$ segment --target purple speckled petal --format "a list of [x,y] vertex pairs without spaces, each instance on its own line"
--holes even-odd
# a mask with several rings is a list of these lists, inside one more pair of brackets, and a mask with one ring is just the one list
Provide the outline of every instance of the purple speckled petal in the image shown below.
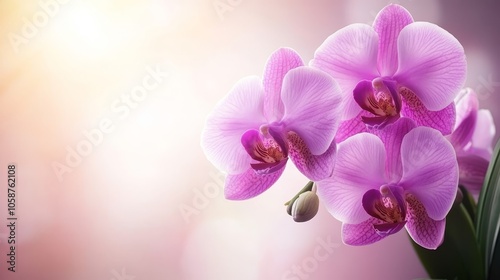
[[410,131],[404,138],[401,145],[401,153],[403,172],[403,176],[399,185],[403,187],[407,192],[413,194],[424,206],[430,218],[434,220],[440,220],[444,219],[451,208],[456,196],[459,174],[458,165],[454,149],[450,142],[443,137],[439,131],[426,127],[417,127]]
[[306,176],[309,179],[313,181],[319,181],[331,177],[335,163],[336,145],[333,141],[327,151],[321,155],[312,155],[304,141],[300,137],[299,135],[293,132],[289,132],[287,138],[289,145],[289,155],[293,162],[300,172]]
[[371,217],[366,220],[358,224],[350,224],[344,223],[342,226],[342,239],[345,244],[349,245],[358,246],[371,244],[381,240],[387,236],[382,236],[377,233],[373,226],[375,224],[379,224],[382,222],[375,218]]
[[391,4],[382,9],[377,16],[373,24],[374,29],[378,33],[379,37],[378,62],[378,68],[381,76],[391,76],[396,72],[398,65],[397,39],[401,30],[407,25],[413,22],[413,19],[411,15],[406,9],[399,5]]
[[276,182],[284,171],[286,165],[283,165],[280,169],[272,173],[266,174],[257,174],[251,167],[243,173],[235,175],[228,175],[225,182],[225,187],[224,192],[226,199],[233,200],[243,200],[247,199],[252,198],[264,192]]
[[404,101],[402,106],[401,115],[412,119],[419,126],[427,126],[439,130],[444,135],[448,135],[452,132],[455,122],[455,106],[453,102],[440,111],[431,111],[427,109],[413,92],[407,88],[403,87],[399,89]]
[[426,22],[414,22],[404,27],[401,31],[398,38],[398,58],[399,64],[397,72],[393,78],[402,85],[411,89],[418,97],[427,109],[434,111],[442,110],[452,102],[463,86],[466,78],[467,65],[463,47],[456,38],[445,30],[436,25]]
[[428,249],[433,250],[440,246],[443,241],[445,228],[445,219],[439,220],[437,221],[432,219],[427,215],[426,210],[422,203],[416,199],[416,197],[412,195],[407,195],[406,199],[408,207],[406,228],[411,238],[419,245]]
[[366,133],[362,133],[351,137],[338,145],[337,156],[334,170],[331,177],[318,182],[318,195],[328,210],[336,219],[346,223],[356,224],[365,220],[370,217],[363,208],[362,203],[362,198],[366,191],[373,189],[378,189],[381,185],[385,183],[384,172],[386,153],[382,142],[377,136]]
[[371,80],[379,76],[377,68],[378,36],[371,26],[364,24],[353,24],[339,30],[327,38],[323,44],[316,50],[314,58],[310,63],[311,66],[321,69],[331,75],[340,85],[344,102],[343,120],[351,119],[359,113],[359,107],[352,98],[352,94],[353,90],[360,80]]
[[265,93],[264,100],[264,112],[269,122],[277,121],[283,116],[284,110],[283,104],[281,100],[281,90],[284,77],[289,70],[299,67],[304,65],[304,64],[300,56],[293,49],[287,48],[280,48],[273,53],[269,58],[267,62],[263,77],[263,86]]

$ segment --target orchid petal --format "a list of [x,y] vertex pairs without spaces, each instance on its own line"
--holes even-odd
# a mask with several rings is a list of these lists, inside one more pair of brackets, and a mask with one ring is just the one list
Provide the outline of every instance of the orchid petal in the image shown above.
[[404,138],[401,147],[401,152],[403,172],[403,177],[399,185],[403,186],[406,191],[414,195],[422,203],[431,219],[436,220],[442,220],[450,210],[455,198],[457,192],[459,171],[455,153],[453,146],[436,130],[426,127],[417,127],[410,131]]
[[295,132],[302,138],[313,155],[321,155],[328,149],[336,133],[340,120],[338,116],[341,109],[341,103],[340,90],[334,80],[324,72],[308,67],[300,67],[289,71],[285,78],[283,83],[282,96],[283,103],[285,107],[285,114],[282,121],[285,125],[287,130]]
[[281,168],[274,172],[266,174],[257,174],[251,167],[241,174],[233,175],[228,175],[226,179],[224,193],[226,199],[233,200],[243,200],[247,199],[252,198],[264,192],[276,182],[284,171],[286,165],[283,165]]
[[349,120],[346,120],[341,122],[334,141],[337,143],[343,142],[343,141],[352,136],[362,132],[367,132],[367,128],[365,124],[362,120],[362,116],[371,116],[371,114],[363,110],[355,117]]
[[313,59],[309,65],[320,69],[334,77],[341,87],[344,104],[343,120],[350,119],[357,115],[360,110],[358,106],[352,97],[352,91],[360,80],[371,80],[378,76],[377,65],[378,36],[371,26],[363,24],[353,24],[339,30],[327,38],[321,46],[316,51]]
[[384,169],[386,157],[386,153],[382,142],[377,136],[366,133],[362,133],[351,137],[338,145],[337,157],[335,167],[332,176],[322,181],[318,182],[318,194],[323,201],[330,213],[337,219],[345,223],[356,224],[366,220],[369,216],[364,209],[362,205],[362,199],[364,194],[371,189],[378,189],[384,182]]
[[401,146],[404,136],[411,130],[416,127],[415,123],[411,119],[405,118],[400,118],[398,121],[390,125],[383,129],[374,129],[369,131],[376,135],[381,139],[384,144],[385,148],[387,152],[387,159],[385,169],[387,174],[390,181],[399,181],[403,173],[401,157]]
[[460,185],[464,186],[473,194],[477,195],[481,189],[485,178],[489,163],[487,160],[479,156],[473,154],[469,154],[471,155],[457,157],[459,168],[460,174],[459,179]]
[[456,107],[456,122],[455,127],[453,132],[450,136],[450,141],[455,147],[456,151],[461,151],[465,149],[468,144],[470,144],[476,125],[477,119],[478,105],[479,107],[477,96],[472,90],[468,89],[462,91],[456,99],[455,101]]
[[406,9],[399,5],[391,4],[382,9],[377,16],[373,24],[374,30],[378,33],[379,37],[378,62],[378,69],[382,77],[383,76],[391,76],[396,72],[398,65],[397,39],[401,30],[407,25],[413,22],[413,19],[411,15]]
[[427,214],[424,205],[415,197],[409,194],[406,199],[408,207],[406,228],[411,238],[419,245],[427,249],[434,250],[442,244],[444,238],[445,226],[446,223],[444,218],[437,221],[430,218]]
[[233,88],[226,97],[219,102],[216,107],[208,117],[202,135],[201,145],[208,159],[219,169],[231,174],[236,174],[244,172],[249,166],[251,159],[245,150],[240,141],[243,134],[248,130],[253,128],[257,128],[266,121],[263,115],[263,90],[261,86],[261,81],[256,77],[249,77],[239,81]]
[[473,112],[477,112],[479,109],[479,103],[477,95],[473,90],[469,88],[465,88],[459,92],[459,95],[455,98],[456,116],[456,123],[454,129],[457,129],[460,124]]
[[399,35],[398,42],[398,51],[399,65],[398,70],[394,77],[399,83],[411,89],[418,97],[428,110],[436,111],[441,110],[450,104],[457,95],[465,82],[466,74],[466,60],[463,48],[456,38],[445,30],[433,24],[426,22],[416,22],[405,26]]
[[290,70],[304,65],[304,64],[300,56],[293,50],[289,48],[280,48],[270,56],[267,62],[263,77],[263,87],[265,92],[264,99],[264,113],[270,122],[278,120],[283,116],[284,108],[281,99],[281,92],[283,80],[287,72]]
[[382,236],[378,234],[375,230],[373,226],[374,224],[381,223],[381,221],[375,218],[371,217],[370,218],[358,224],[348,224],[344,223],[342,226],[342,239],[345,244],[349,245],[358,246],[371,244],[381,240],[389,235]]
[[319,181],[327,178],[331,176],[335,162],[336,146],[335,142],[332,142],[326,152],[321,155],[313,156],[300,136],[293,132],[289,132],[287,138],[289,145],[289,155],[293,162],[300,172],[306,176],[309,179],[313,181]]
[[415,121],[418,126],[427,126],[439,130],[443,135],[447,135],[451,133],[455,122],[455,106],[453,102],[443,109],[438,111],[431,111],[426,108],[414,93],[412,93],[408,88],[400,87],[400,92],[404,100],[401,115],[410,118]]
[[495,125],[490,111],[485,109],[478,110],[477,120],[474,132],[472,136],[472,148],[475,150],[481,150],[485,151],[480,155],[489,161],[492,155],[492,142],[495,135],[496,131]]
[[[353,97],[357,104],[363,109],[370,112],[375,115],[384,115],[385,113],[382,109],[374,107],[370,102],[370,97],[374,95],[374,91],[373,89],[372,82],[367,80],[364,80],[359,82],[356,86],[353,91]],[[378,109],[380,111],[375,111]]]

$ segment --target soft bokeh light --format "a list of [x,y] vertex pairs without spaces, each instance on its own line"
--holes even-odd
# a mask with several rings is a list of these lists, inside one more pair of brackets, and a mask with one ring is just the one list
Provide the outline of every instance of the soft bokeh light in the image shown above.
[[[291,164],[277,185],[259,197],[243,202],[226,201],[223,196],[222,176],[205,158],[199,144],[201,131],[207,114],[239,79],[249,75],[260,75],[269,54],[279,47],[288,46],[298,51],[307,63],[324,39],[339,28],[354,22],[371,23],[377,13],[388,1],[267,1],[242,1],[105,0],[26,1],[4,0],[0,5],[0,145],[0,225],[0,279],[75,280],[123,280],[127,274],[137,280],[306,279],[406,279],[425,278],[426,274],[403,231],[382,242],[367,247],[350,247],[342,244],[339,224],[322,207],[315,220],[302,224],[294,223],[283,206],[307,181]],[[498,4],[493,1],[423,1],[399,0],[399,4],[408,8],[416,20],[435,22],[454,34],[464,45],[469,60],[468,85],[480,92],[481,107],[491,109],[496,123],[500,125],[500,85],[498,45]],[[17,273],[7,271],[6,165],[15,162],[18,168],[17,241]],[[299,269],[303,276],[293,273]],[[324,247],[328,239],[331,247]]]

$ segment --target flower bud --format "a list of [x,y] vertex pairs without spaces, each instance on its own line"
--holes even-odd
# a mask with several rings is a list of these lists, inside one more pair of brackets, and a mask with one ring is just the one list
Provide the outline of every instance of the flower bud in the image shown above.
[[293,203],[291,211],[291,214],[295,222],[304,222],[308,221],[314,217],[317,213],[319,208],[319,199],[315,192],[311,191],[308,191],[301,194]]

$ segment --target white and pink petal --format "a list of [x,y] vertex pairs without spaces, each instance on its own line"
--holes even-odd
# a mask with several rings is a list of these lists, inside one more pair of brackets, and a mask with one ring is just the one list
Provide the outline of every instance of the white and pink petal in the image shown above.
[[336,79],[340,86],[344,102],[343,120],[350,119],[356,116],[361,110],[352,97],[353,90],[360,80],[371,80],[379,76],[377,68],[377,56],[379,40],[377,34],[371,26],[363,24],[352,24],[339,30],[327,38],[321,46],[316,51],[313,59],[309,65],[324,71]]
[[322,181],[318,182],[318,195],[330,213],[337,219],[345,223],[354,224],[362,222],[370,217],[363,207],[362,202],[363,196],[368,190],[377,189],[386,182],[384,177],[385,169],[386,153],[383,143],[377,136],[366,133],[361,133],[349,138],[340,144],[338,146],[336,162],[332,176]]
[[263,87],[265,92],[264,97],[264,112],[269,122],[278,120],[284,115],[284,108],[281,99],[281,91],[284,77],[289,70],[299,67],[304,65],[304,64],[299,54],[292,49],[288,48],[280,48],[273,53],[269,58],[266,65],[263,76]]
[[406,87],[412,90],[426,108],[431,111],[435,111],[442,110],[452,102],[462,88],[466,78],[467,65],[463,47],[455,37],[440,27],[434,24],[426,22],[414,22],[404,27],[401,31],[398,38],[398,56],[399,64],[398,69],[393,78]]
[[340,121],[341,99],[340,90],[336,82],[327,74],[319,70],[309,67],[300,67],[289,71],[284,80],[282,91],[282,98],[285,110],[285,114],[282,120],[282,123],[287,131],[292,131],[300,135],[313,155],[321,155],[329,148],[338,128]]
[[266,122],[263,112],[263,91],[260,79],[256,77],[249,77],[241,80],[230,91],[216,106],[212,112],[207,118],[205,126],[202,134],[201,145],[208,159],[219,169],[230,174],[237,174],[246,170],[249,166],[251,159],[241,143],[241,137],[248,129],[258,129],[260,125]]
[[390,4],[383,8],[378,14],[373,24],[373,28],[377,33],[379,37],[378,62],[378,69],[381,76],[391,76],[396,72],[398,65],[398,60],[397,41],[400,31],[407,25],[413,22],[413,19],[410,13],[402,6],[395,4]]
[[431,219],[436,220],[440,220],[444,219],[451,208],[456,196],[458,185],[459,170],[455,152],[453,147],[448,140],[442,136],[440,132],[431,128],[425,127],[417,127],[410,131],[404,138],[401,147],[401,152],[403,172],[403,176],[399,185],[403,187],[407,192],[412,194],[422,203]]

